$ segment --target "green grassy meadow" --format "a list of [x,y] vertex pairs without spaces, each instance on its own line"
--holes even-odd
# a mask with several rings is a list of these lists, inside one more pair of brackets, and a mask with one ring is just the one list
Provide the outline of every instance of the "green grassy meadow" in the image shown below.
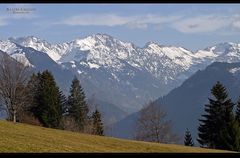
[[67,131],[47,128],[19,123],[14,123],[2,120],[0,123],[0,153],[7,152],[16,152],[21,153],[32,152],[37,153],[46,152],[50,153],[61,152],[94,153],[92,152],[106,153],[150,153],[148,152],[156,153],[165,152],[163,153],[176,152],[185,153],[194,152],[201,153],[224,152],[228,152],[230,151],[216,150],[206,149],[195,147],[188,147],[179,145],[165,144],[154,143],[138,141],[134,141],[109,137],[101,136],[97,136]]

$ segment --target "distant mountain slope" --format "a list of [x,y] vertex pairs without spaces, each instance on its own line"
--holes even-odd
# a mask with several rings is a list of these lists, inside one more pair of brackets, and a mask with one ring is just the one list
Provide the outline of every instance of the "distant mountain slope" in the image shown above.
[[101,112],[102,119],[104,124],[104,127],[107,127],[107,125],[114,123],[126,117],[128,113],[119,108],[118,107],[118,106],[112,104],[101,100],[91,98],[88,100],[90,111],[91,112],[92,112],[97,109],[98,110]]
[[136,126],[136,121],[139,115],[139,112],[136,112],[132,113],[121,120],[115,123],[111,124],[106,127],[106,131],[105,132],[107,136],[110,136],[120,138],[129,139],[133,139],[134,137]]
[[214,84],[219,80],[227,89],[231,98],[232,98],[235,103],[240,95],[240,85],[239,83],[240,79],[240,75],[239,71],[234,71],[240,69],[240,63],[222,63],[216,62],[209,66],[203,71],[199,71],[192,76],[188,79],[179,87],[170,92],[169,94],[164,97],[157,100],[158,103],[163,105],[168,112],[169,119],[172,119],[175,125],[175,129],[180,133],[184,134],[186,127],[190,129],[195,139],[197,136],[197,128],[199,125],[198,119],[200,119],[202,114],[204,114],[204,106],[208,101],[208,97],[212,97],[210,91]]
[[[141,108],[143,102],[151,98],[155,98],[162,94],[158,91],[161,89],[163,90],[163,85],[154,77],[150,73],[145,70],[140,70],[134,67],[123,61],[121,61],[121,69],[119,70],[108,68],[101,67],[97,69],[95,68],[90,68],[82,63],[84,63],[82,60],[80,64],[77,62],[67,63],[63,63],[64,66],[67,67],[80,78],[84,86],[86,87],[86,91],[91,95],[95,95],[98,99],[106,101],[116,105],[121,108],[125,111],[131,112]],[[72,67],[71,69],[68,67]]]
[[[236,102],[237,99],[240,95],[240,63],[225,63],[215,62],[202,71],[198,71],[188,79],[179,87],[174,89],[167,95],[156,100],[158,105],[162,105],[164,110],[167,111],[167,118],[173,121],[173,126],[175,131],[183,138],[186,128],[190,130],[195,140],[197,136],[197,128],[199,125],[198,118],[199,120],[204,112],[204,106],[208,101],[208,97],[211,97],[210,91],[214,84],[219,80],[227,89],[231,98]],[[117,132],[116,137],[125,138],[131,138],[131,135],[135,122],[133,121],[137,119],[138,113],[134,113],[126,118],[112,125],[112,129],[117,129],[111,133]],[[125,128],[125,124],[127,125]]]

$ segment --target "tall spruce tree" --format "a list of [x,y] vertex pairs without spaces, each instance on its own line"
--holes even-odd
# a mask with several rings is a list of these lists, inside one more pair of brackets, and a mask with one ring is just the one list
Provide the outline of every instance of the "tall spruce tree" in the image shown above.
[[236,115],[236,121],[237,119],[240,125],[240,96],[237,102]]
[[29,82],[28,80],[27,87],[26,86],[27,90],[28,94],[29,92],[29,96],[28,100],[29,98],[29,102],[28,109],[26,110],[31,110],[29,109],[33,107],[32,103],[33,104],[34,102],[33,101],[35,96],[36,90],[37,92],[37,87],[39,84],[37,75],[34,73],[30,76]]
[[92,116],[93,126],[93,130],[92,128],[93,132],[92,133],[96,135],[98,135],[103,136],[104,134],[103,124],[101,120],[101,114],[96,108],[95,112],[93,112]]
[[59,95],[58,95],[60,103],[61,109],[62,109],[62,113],[64,116],[67,112],[67,99],[65,95],[64,95],[62,91],[59,91]]
[[48,70],[47,70],[43,72],[40,79],[40,96],[41,100],[39,100],[40,106],[40,112],[41,114],[40,119],[46,127],[57,128],[61,128],[60,125],[61,125],[62,109],[60,102],[60,98],[59,95],[60,93],[53,76]]
[[31,110],[36,118],[44,125],[42,126],[53,128],[62,128],[62,122],[61,124],[62,119],[62,115],[61,96],[61,92],[58,87],[52,74],[47,70],[45,71],[32,76],[30,81],[29,83],[29,87],[31,87],[33,91],[33,103],[31,109]]
[[70,90],[70,94],[68,97],[68,116],[74,118],[78,126],[80,131],[83,131],[84,129],[84,127],[88,120],[88,113],[89,111],[87,103],[85,100],[85,94],[81,86],[79,81],[76,76],[75,76],[72,82]]
[[220,149],[229,150],[237,151],[240,151],[240,131],[239,122],[237,120],[233,119],[229,122],[228,122],[227,126],[223,129],[220,132],[219,140],[222,142],[222,146],[218,148]]
[[200,125],[198,129],[199,130],[198,137],[199,135],[198,141],[201,145],[202,147],[206,147],[220,149],[228,149],[230,148],[226,148],[229,140],[235,138],[229,138],[227,141],[227,135],[231,127],[230,125],[234,118],[233,109],[234,104],[228,96],[228,94],[225,87],[218,81],[213,87],[211,90],[211,94],[213,95],[214,99],[209,98],[209,104],[205,105],[205,110],[206,114],[202,115],[205,119],[200,119]]
[[39,71],[37,74],[33,73],[27,85],[27,89],[29,94],[29,102],[28,106],[26,110],[33,114],[36,118],[37,118],[41,117],[39,116],[40,114],[38,110],[38,106],[39,106],[38,102],[40,90],[40,80],[41,74]]
[[185,133],[185,138],[184,145],[187,146],[194,146],[194,142],[193,142],[191,134],[189,130],[187,129]]

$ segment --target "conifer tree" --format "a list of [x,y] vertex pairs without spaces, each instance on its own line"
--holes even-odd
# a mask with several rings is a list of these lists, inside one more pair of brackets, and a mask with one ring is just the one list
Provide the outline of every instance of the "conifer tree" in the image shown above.
[[75,119],[75,120],[78,125],[80,131],[83,131],[86,124],[88,120],[88,114],[89,110],[87,104],[87,103],[85,100],[85,94],[81,86],[79,81],[76,76],[75,77],[72,82],[70,90],[70,94],[68,97],[68,116],[69,116]]
[[40,80],[40,84],[41,88],[40,95],[41,100],[39,100],[41,112],[41,119],[40,119],[46,127],[59,128],[60,128],[62,112],[62,108],[60,104],[59,89],[57,86],[53,76],[49,71],[44,71],[41,76]]
[[40,82],[41,73],[39,71],[36,75],[34,72],[31,76],[29,81],[28,82],[27,86],[27,90],[29,94],[29,100],[28,100],[29,102],[28,107],[27,105],[26,110],[33,114],[37,119],[38,116],[39,118],[37,109],[38,103],[38,101],[37,101],[39,98]]
[[219,148],[220,149],[227,150],[240,151],[240,131],[239,122],[237,120],[233,119],[229,122],[228,122],[227,126],[223,129],[220,132],[219,140],[223,143],[222,144]]
[[185,133],[185,138],[184,145],[187,146],[194,146],[194,142],[193,142],[191,134],[189,130],[187,129]]
[[31,87],[33,91],[33,103],[31,109],[31,110],[36,118],[44,125],[42,126],[53,128],[62,128],[61,119],[62,121],[62,114],[61,97],[61,93],[58,87],[52,74],[47,70],[45,71],[32,76],[29,85],[29,87]]
[[197,139],[199,143],[200,143],[202,147],[206,147],[219,149],[223,149],[226,145],[226,132],[223,131],[223,129],[228,129],[230,122],[232,122],[234,117],[233,112],[232,112],[234,104],[228,96],[228,94],[225,87],[218,81],[213,87],[211,90],[211,94],[214,96],[214,100],[209,98],[209,104],[205,105],[205,110],[206,114],[202,115],[205,119],[200,119],[199,121],[201,122],[199,128],[198,127],[199,133],[199,138]]
[[62,91],[59,91],[59,95],[58,95],[60,103],[61,109],[62,109],[62,113],[63,115],[66,114],[67,110],[67,99],[65,95],[64,95]]
[[237,103],[236,114],[236,121],[237,119],[240,125],[240,96],[239,99]]
[[93,132],[92,133],[96,135],[98,135],[103,136],[104,134],[103,124],[101,120],[101,113],[97,110],[96,109],[94,113],[93,111],[92,117],[93,125],[93,130],[92,128]]

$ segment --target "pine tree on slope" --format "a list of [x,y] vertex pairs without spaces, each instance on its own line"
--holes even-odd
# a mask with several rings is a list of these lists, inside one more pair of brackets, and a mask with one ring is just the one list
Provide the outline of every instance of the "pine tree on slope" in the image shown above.
[[[234,104],[232,103],[231,99],[228,98],[228,95],[224,86],[219,82],[217,82],[213,87],[211,90],[211,94],[213,95],[215,99],[210,99],[209,97],[209,104],[205,105],[205,112],[208,114],[201,115],[206,119],[200,119],[199,121],[201,122],[199,128],[198,127],[199,133],[199,138],[197,139],[199,143],[200,143],[202,147],[207,147],[211,148],[231,150],[232,149],[226,148],[228,143],[227,141],[231,139],[235,139],[234,138],[230,138],[227,140],[226,138],[231,126],[229,125],[233,120],[234,116],[232,111],[233,109]],[[227,130],[227,133],[224,130]]]
[[184,145],[187,146],[194,146],[194,142],[193,142],[191,134],[189,130],[187,129],[185,133],[185,138]]
[[237,103],[236,114],[236,121],[237,119],[240,125],[240,96],[239,99]]
[[75,77],[72,82],[70,90],[70,94],[68,97],[68,116],[74,118],[79,127],[79,130],[82,131],[84,130],[84,127],[88,120],[88,113],[89,111],[88,106],[85,100],[85,94],[80,84],[79,80]]
[[65,95],[64,95],[62,91],[59,91],[59,95],[58,95],[60,103],[60,105],[62,108],[62,113],[63,115],[66,114],[67,104],[67,99]]
[[101,120],[101,113],[97,110],[96,109],[94,113],[93,111],[92,117],[93,125],[93,132],[92,132],[93,134],[102,136],[104,135],[103,124]]
[[30,112],[31,113],[36,116],[37,114],[36,109],[37,105],[36,98],[38,95],[38,91],[40,83],[39,79],[40,73],[35,74],[34,72],[31,76],[29,81],[28,82],[27,86],[27,90],[29,94],[29,98],[28,101],[29,99],[28,107],[27,105],[26,110]]
[[62,128],[61,122],[62,116],[62,109],[60,97],[61,92],[57,86],[53,76],[48,70],[45,71],[36,75],[33,75],[30,81],[32,82],[29,82],[33,85],[29,86],[33,88],[33,101],[32,105],[31,110],[36,118],[44,125],[42,126],[53,128]]
[[235,151],[240,151],[240,131],[239,122],[237,120],[233,119],[229,122],[228,121],[227,127],[221,130],[219,139],[221,140],[222,144],[221,148],[218,149],[232,150]]

